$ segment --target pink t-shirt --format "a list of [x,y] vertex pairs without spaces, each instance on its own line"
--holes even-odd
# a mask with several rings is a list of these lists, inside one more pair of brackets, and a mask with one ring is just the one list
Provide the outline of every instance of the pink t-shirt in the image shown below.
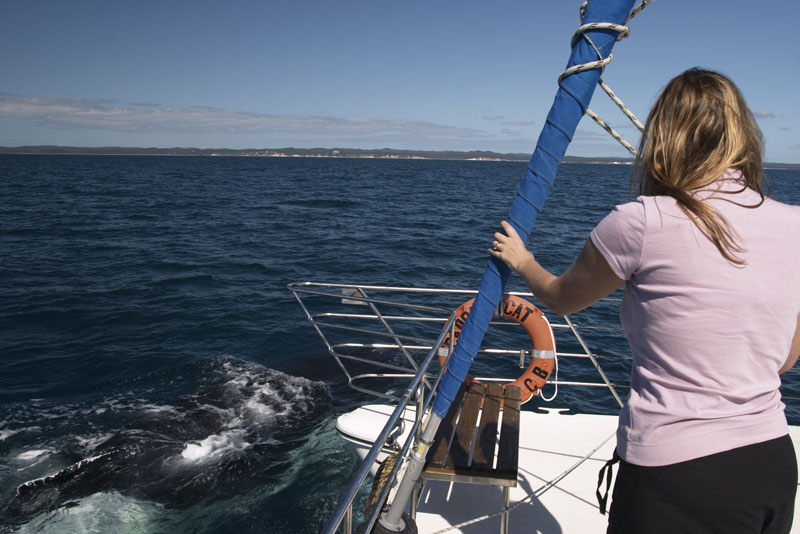
[[720,179],[698,193],[722,213],[737,233],[746,252],[737,254],[748,263],[740,267],[726,261],[713,244],[680,209],[674,199],[666,196],[640,197],[635,201],[617,206],[591,233],[591,239],[618,277],[627,281],[620,316],[632,350],[633,360],[630,397],[621,412],[617,435],[619,455],[629,463],[645,466],[668,465],[783,436],[789,432],[779,391],[780,379],[777,372],[787,358],[800,309],[800,209],[767,198],[759,208],[740,207],[757,205],[762,199],[755,191],[745,188],[740,172],[730,168]]

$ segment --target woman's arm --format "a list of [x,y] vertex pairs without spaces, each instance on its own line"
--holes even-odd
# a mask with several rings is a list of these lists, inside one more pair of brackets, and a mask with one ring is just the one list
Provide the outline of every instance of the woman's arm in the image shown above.
[[779,371],[779,374],[783,374],[794,366],[800,355],[800,314],[798,314],[797,321],[797,325],[792,340],[789,354],[785,362]]
[[561,276],[555,276],[539,265],[511,225],[504,220],[501,224],[505,233],[499,232],[495,234],[494,248],[489,251],[503,261],[514,271],[521,275],[536,298],[549,309],[557,314],[564,315],[581,310],[615,291],[625,281],[616,276],[603,256],[589,239],[575,262]]

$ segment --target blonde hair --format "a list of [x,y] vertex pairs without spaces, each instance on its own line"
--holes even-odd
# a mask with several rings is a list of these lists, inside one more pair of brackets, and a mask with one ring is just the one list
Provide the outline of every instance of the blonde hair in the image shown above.
[[717,72],[694,68],[682,73],[671,80],[661,92],[649,114],[634,167],[633,179],[638,182],[639,195],[667,195],[673,197],[684,212],[713,242],[721,254],[729,261],[740,266],[746,262],[735,255],[745,251],[738,243],[738,235],[721,213],[712,206],[694,196],[693,191],[708,185],[723,175],[726,169],[732,167],[741,171],[748,187],[761,194],[761,202],[753,207],[760,206],[764,199],[761,184],[764,177],[762,166],[763,137],[741,93],[732,81]]

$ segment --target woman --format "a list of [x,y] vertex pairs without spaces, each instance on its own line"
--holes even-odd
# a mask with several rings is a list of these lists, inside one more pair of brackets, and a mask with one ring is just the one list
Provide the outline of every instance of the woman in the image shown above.
[[788,533],[791,527],[797,481],[797,465],[779,392],[780,374],[792,367],[800,353],[800,207],[785,205],[765,197],[761,190],[761,134],[740,92],[728,78],[714,72],[693,68],[672,79],[659,96],[649,115],[634,171],[641,197],[616,208],[595,227],[576,262],[559,277],[541,267],[510,225],[504,221],[490,252],[523,277],[536,298],[558,315],[579,311],[626,284],[620,317],[631,346],[633,360],[630,397],[621,412],[617,434],[617,452],[621,460],[609,517],[608,533]]

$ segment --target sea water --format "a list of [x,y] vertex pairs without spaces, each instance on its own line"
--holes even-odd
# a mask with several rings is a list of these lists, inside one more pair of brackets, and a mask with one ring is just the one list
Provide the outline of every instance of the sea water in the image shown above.
[[[359,461],[334,431],[335,416],[367,399],[351,390],[286,287],[289,282],[308,281],[475,289],[483,272],[492,235],[506,214],[526,164],[510,162],[208,157],[0,156],[0,532],[122,532],[287,533],[319,531]],[[592,227],[616,204],[628,200],[630,166],[564,164],[529,242],[539,261],[556,272],[565,269],[578,254]],[[774,196],[800,205],[800,171],[768,170]],[[800,377],[793,370],[784,379],[790,422],[800,424]],[[562,393],[577,410],[608,412],[608,395]],[[583,322],[616,321],[616,308],[602,304],[584,313]],[[618,334],[596,350],[626,356],[625,339]],[[509,289],[524,289],[514,278]]]

